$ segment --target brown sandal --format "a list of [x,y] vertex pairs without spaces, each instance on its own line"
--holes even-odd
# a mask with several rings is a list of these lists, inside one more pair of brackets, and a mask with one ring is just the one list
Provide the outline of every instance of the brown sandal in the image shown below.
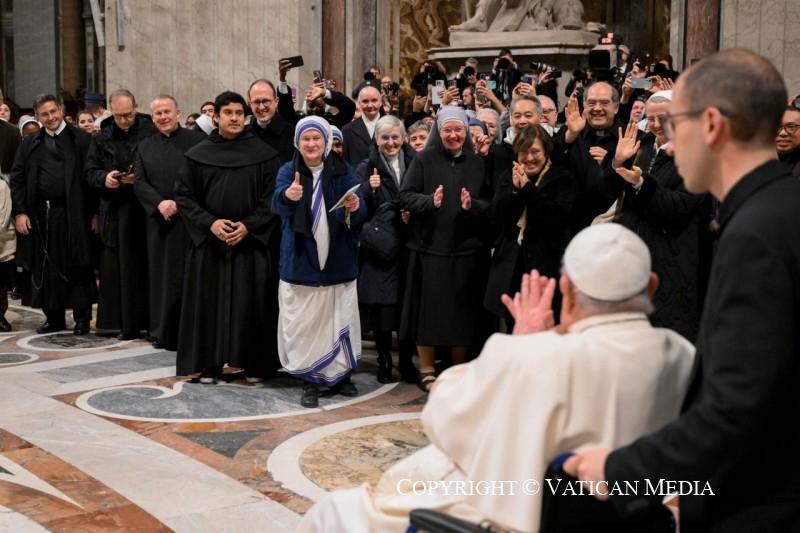
[[417,385],[422,391],[428,393],[432,387],[436,380],[435,372],[421,372],[419,375],[419,379]]

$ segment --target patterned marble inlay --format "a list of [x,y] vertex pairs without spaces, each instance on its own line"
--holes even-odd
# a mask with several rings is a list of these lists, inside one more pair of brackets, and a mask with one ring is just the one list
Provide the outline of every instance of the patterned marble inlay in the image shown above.
[[165,367],[174,366],[175,362],[175,353],[160,351],[152,354],[135,356],[107,361],[67,367],[41,372],[40,374],[60,383],[70,383],[94,378],[115,376]]
[[81,336],[76,336],[69,329],[58,333],[39,335],[24,338],[17,342],[19,346],[30,349],[64,351],[72,350],[81,351],[125,345],[130,343],[130,341],[121,341],[114,337],[103,337],[93,334]]
[[212,450],[231,459],[235,457],[238,451],[252,439],[264,433],[264,431],[225,431],[223,432],[194,432],[178,433],[183,437],[188,439],[204,447]]
[[359,390],[359,397],[349,398],[326,391],[320,393],[320,409],[307,409],[300,406],[300,398],[302,394],[302,382],[284,376],[269,380],[262,386],[253,386],[221,383],[216,385],[207,385],[182,381],[174,384],[171,389],[159,386],[145,385],[134,385],[108,388],[83,394],[76,401],[76,405],[82,409],[98,415],[124,419],[166,422],[219,421],[252,420],[304,414],[339,407],[366,400],[391,390],[396,384],[382,386],[376,380],[372,368],[368,367],[353,374],[352,380]]
[[321,439],[304,450],[299,461],[303,474],[318,486],[329,491],[357,486],[363,483],[374,485],[386,469],[428,444],[428,440],[423,431],[419,420],[401,420],[351,429]]
[[19,353],[11,352],[9,353],[0,353],[0,366],[19,365],[17,364],[28,363],[38,360],[39,356],[34,354],[24,353]]

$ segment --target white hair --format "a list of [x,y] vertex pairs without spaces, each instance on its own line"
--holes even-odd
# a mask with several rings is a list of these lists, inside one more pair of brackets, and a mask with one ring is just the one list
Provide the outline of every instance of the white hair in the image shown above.
[[385,115],[377,120],[375,128],[375,135],[376,139],[380,135],[392,129],[399,128],[401,132],[401,136],[406,140],[407,136],[403,122],[397,117],[393,115]]

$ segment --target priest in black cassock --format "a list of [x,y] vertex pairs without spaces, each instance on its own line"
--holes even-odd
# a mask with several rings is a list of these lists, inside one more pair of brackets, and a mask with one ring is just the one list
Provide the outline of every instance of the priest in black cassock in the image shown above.
[[103,123],[100,133],[95,136],[89,151],[86,164],[86,178],[89,184],[100,191],[100,234],[103,247],[100,272],[100,292],[96,326],[100,329],[120,330],[119,338],[125,340],[137,338],[148,325],[148,313],[147,254],[144,210],[134,194],[134,163],[138,142],[153,134],[156,130],[149,116],[137,113],[134,95],[125,89],[119,89],[110,95],[110,106],[113,119]]
[[174,193],[180,212],[192,241],[186,261],[182,309],[177,352],[177,375],[201,372],[200,383],[214,383],[221,374],[223,365],[244,369],[248,382],[262,381],[264,376],[278,368],[277,343],[277,324],[278,256],[272,251],[278,249],[280,234],[280,220],[269,207],[280,162],[278,154],[245,128],[245,99],[237,93],[225,91],[215,99],[215,118],[219,126],[206,139],[186,152],[186,158]]
[[[273,84],[265,79],[258,79],[251,83],[248,92],[248,103],[253,113],[253,117],[248,127],[251,132],[272,148],[278,152],[281,164],[292,160],[295,153],[294,142],[294,126],[290,124],[278,113],[279,97]],[[291,102],[291,94],[285,97]]]
[[149,285],[149,333],[155,348],[176,349],[180,315],[185,259],[190,242],[173,196],[178,172],[183,165],[185,152],[207,137],[201,132],[182,128],[179,123],[180,112],[175,99],[169,95],[159,95],[151,103],[151,115],[159,133],[141,141],[136,155],[134,192],[145,210],[146,217],[148,273]]
[[12,212],[18,234],[17,262],[31,276],[30,283],[23,296],[23,305],[43,308],[47,321],[36,330],[40,334],[60,331],[66,328],[64,313],[66,308],[73,308],[74,335],[86,335],[90,332],[91,307],[97,296],[89,246],[89,215],[93,209],[83,177],[84,161],[92,138],[88,134],[66,123],[59,100],[54,95],[40,95],[35,99],[33,107],[38,119],[44,126],[40,131],[25,138],[17,153],[11,172]]

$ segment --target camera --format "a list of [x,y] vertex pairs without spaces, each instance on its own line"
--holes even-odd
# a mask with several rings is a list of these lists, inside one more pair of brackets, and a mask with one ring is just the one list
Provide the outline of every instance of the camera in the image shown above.
[[507,58],[503,57],[498,60],[498,61],[496,65],[496,70],[507,70],[512,67],[511,66],[511,61]]
[[396,95],[400,92],[400,87],[399,83],[395,82],[391,82],[386,88],[386,92],[392,95]]
[[553,71],[558,70],[554,66],[544,63],[539,62],[531,61],[530,66],[531,69],[536,71],[543,72]]

